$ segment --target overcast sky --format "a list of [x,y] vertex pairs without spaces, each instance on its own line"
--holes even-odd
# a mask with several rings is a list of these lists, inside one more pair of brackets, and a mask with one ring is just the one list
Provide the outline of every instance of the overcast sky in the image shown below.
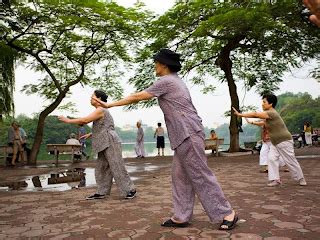
[[[203,120],[204,125],[211,128],[230,120],[223,117],[223,113],[230,109],[230,97],[228,92],[228,88],[226,83],[221,84],[216,81],[212,81],[217,84],[217,89],[213,94],[203,95],[198,87],[187,83],[189,87],[194,104],[197,109],[200,116]],[[14,95],[15,99],[16,115],[25,114],[32,117],[32,114],[40,112],[45,104],[41,98],[34,95],[28,96],[20,92],[22,85],[29,83],[34,83],[41,76],[33,72],[23,66],[18,66],[16,70],[16,90]],[[309,62],[303,69],[295,70],[284,75],[284,81],[280,86],[280,90],[276,93],[280,94],[288,91],[296,93],[301,92],[307,92],[314,97],[320,96],[320,84],[316,80],[309,77],[308,70],[315,66]],[[116,126],[121,127],[128,124],[134,125],[136,121],[141,120],[144,124],[156,126],[157,121],[164,122],[162,113],[159,107],[155,107],[148,109],[140,109],[132,111],[124,111],[122,107],[109,109],[114,118]],[[93,109],[90,103],[90,97],[93,90],[87,87],[75,86],[71,88],[72,96],[67,100],[76,104],[78,111],[75,115],[80,117],[91,113]],[[242,86],[238,85],[238,92],[241,105],[253,105],[261,109],[261,99],[254,91],[250,92],[245,92]],[[161,14],[173,5],[174,0],[164,0],[160,1],[148,0],[143,0],[149,9]],[[136,1],[132,0],[118,0],[117,2],[125,6],[130,6]],[[55,111],[51,115],[74,115],[67,112]],[[126,95],[132,92],[133,88],[128,85],[124,87]]]

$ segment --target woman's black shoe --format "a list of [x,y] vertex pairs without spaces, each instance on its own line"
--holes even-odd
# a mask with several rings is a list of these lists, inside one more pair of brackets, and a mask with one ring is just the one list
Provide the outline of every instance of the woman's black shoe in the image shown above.
[[166,227],[171,227],[182,228],[186,227],[190,225],[188,222],[178,223],[175,222],[170,219],[161,224],[161,226]]

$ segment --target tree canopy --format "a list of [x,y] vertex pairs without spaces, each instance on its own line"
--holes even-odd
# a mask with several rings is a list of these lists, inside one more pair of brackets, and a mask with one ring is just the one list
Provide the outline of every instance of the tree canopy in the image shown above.
[[300,93],[296,94],[290,93],[286,93],[278,96],[278,103],[276,107],[286,124],[288,129],[292,133],[299,133],[303,131],[303,126],[305,122],[310,122],[313,127],[320,128],[320,97],[313,99],[311,95],[307,93]]
[[78,83],[87,84],[93,87],[105,90],[110,96],[121,97],[122,89],[119,78],[122,74],[121,67],[122,62],[130,62],[130,52],[141,42],[140,33],[148,14],[141,9],[142,5],[138,4],[131,8],[124,8],[113,2],[83,1],[39,1],[27,2],[13,1],[10,6],[4,8],[4,14],[0,23],[0,43],[22,54],[18,60],[23,61],[36,71],[42,72],[44,76],[35,84],[24,85],[23,91],[29,94],[38,94],[49,103],[39,116],[37,132],[32,150],[31,161],[34,162],[41,143],[45,118],[55,109],[70,92],[70,87]]
[[0,122],[2,121],[3,117],[4,116],[8,116],[13,115],[14,111],[14,106],[13,93],[15,86],[15,82],[14,67],[16,56],[16,51],[14,51],[0,42],[0,73],[1,71],[0,78]]
[[[203,91],[207,93],[215,89],[216,82],[212,79],[228,83],[231,106],[240,109],[236,83],[242,80],[248,90],[253,88],[259,93],[277,91],[283,72],[293,67],[301,67],[306,60],[319,56],[320,50],[319,41],[320,31],[304,21],[301,17],[302,4],[300,0],[282,1],[224,1],[198,0],[192,1],[178,0],[174,7],[152,22],[149,29],[150,43],[147,48],[143,49],[139,60],[141,64],[135,77],[130,80],[140,90],[150,84],[153,80],[151,61],[146,61],[152,53],[166,46],[182,54],[184,61],[183,73],[195,84],[203,86]],[[230,134],[231,140],[230,151],[239,151],[239,135],[236,117],[232,113],[230,123]]]

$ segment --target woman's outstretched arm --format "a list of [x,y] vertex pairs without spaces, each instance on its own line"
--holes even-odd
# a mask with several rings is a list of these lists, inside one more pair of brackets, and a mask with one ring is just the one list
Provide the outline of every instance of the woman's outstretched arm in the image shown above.
[[99,102],[100,105],[105,108],[109,108],[119,106],[130,105],[128,104],[136,103],[143,100],[148,100],[154,97],[153,95],[145,91],[140,91],[142,92],[135,93],[124,98],[120,100],[113,102],[110,103],[104,102],[101,100],[95,97],[93,97],[91,98],[98,102]]
[[233,110],[235,115],[240,117],[253,118],[269,119],[270,118],[268,114],[265,112],[255,112],[243,113],[239,113],[233,106],[232,108]]
[[104,116],[103,109],[98,107],[95,111],[88,115],[88,116],[80,118],[72,119],[63,116],[59,116],[58,119],[63,122],[67,123],[76,124],[87,124],[94,121],[99,119],[103,117]]

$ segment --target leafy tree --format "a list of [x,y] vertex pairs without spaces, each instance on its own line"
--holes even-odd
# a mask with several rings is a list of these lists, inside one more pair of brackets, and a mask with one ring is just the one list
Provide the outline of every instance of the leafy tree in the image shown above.
[[[192,1],[178,0],[173,8],[152,22],[149,31],[149,36],[153,40],[146,49],[142,49],[140,58],[138,59],[141,63],[136,76],[130,80],[138,90],[143,89],[153,81],[151,61],[147,61],[152,53],[164,47],[168,47],[181,53],[184,59],[184,74],[190,74],[192,83],[203,86],[204,94],[216,88],[211,81],[213,77],[228,84],[231,102],[230,111],[232,106],[239,109],[239,100],[237,92],[237,82],[242,80],[248,89],[254,88],[259,93],[277,90],[283,72],[293,67],[300,67],[307,59],[319,56],[320,48],[319,41],[320,31],[306,23],[300,16],[302,5],[300,0],[282,1],[258,1],[240,0],[226,1],[196,0]],[[229,126],[230,138],[230,152],[239,151],[239,134],[236,116],[232,113]],[[145,106],[149,106],[153,103],[148,102]]]
[[[1,51],[0,60],[0,89],[0,123],[3,124],[3,116],[8,116],[14,113],[14,105],[13,94],[15,83],[14,65],[17,53],[0,42],[0,53]],[[0,7],[10,7],[10,1],[1,1]],[[0,19],[2,17],[0,13]]]
[[281,115],[287,126],[289,131],[292,133],[299,133],[303,130],[303,126],[306,121],[310,122],[313,127],[320,127],[320,97],[313,99],[311,95],[307,93],[300,93],[296,94],[290,93],[286,93],[278,96],[278,100],[277,109]]
[[24,86],[23,91],[29,94],[37,94],[47,101],[48,105],[40,112],[30,159],[31,164],[35,164],[37,155],[42,141],[45,119],[51,112],[57,108],[70,91],[71,86],[80,83],[103,89],[112,96],[119,97],[122,93],[121,83],[117,80],[123,73],[119,70],[121,63],[130,61],[129,52],[140,42],[139,33],[147,14],[141,11],[141,5],[136,5],[132,8],[124,8],[111,1],[106,2],[92,1],[44,1],[22,2],[12,2],[10,7],[4,8],[4,15],[0,24],[0,42],[21,54],[20,60],[26,63],[35,70],[46,74],[38,83]]
[[0,60],[0,73],[1,71],[0,78],[0,122],[4,121],[3,120],[3,116],[6,115],[13,115],[14,111],[14,107],[13,94],[15,83],[14,66],[15,62],[16,52],[9,48],[3,44],[0,43],[0,53],[1,51]]
[[311,72],[313,78],[315,78],[320,84],[320,58],[318,58],[317,61],[317,67],[313,70]]

